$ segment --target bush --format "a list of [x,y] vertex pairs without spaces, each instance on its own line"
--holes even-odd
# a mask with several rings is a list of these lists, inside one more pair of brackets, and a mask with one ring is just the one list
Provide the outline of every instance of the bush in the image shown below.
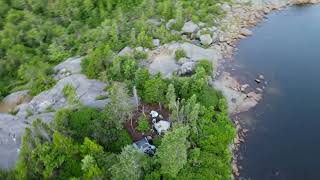
[[84,107],[86,108],[81,108],[73,110],[69,109],[64,109],[60,110],[55,114],[54,123],[55,128],[61,132],[63,132],[67,134],[69,134],[74,138],[80,142],[85,138],[83,137],[90,137],[94,129],[92,125],[94,121],[100,119],[101,116],[99,111],[96,109],[92,108],[88,108]]
[[133,56],[134,54],[134,58],[137,60],[141,60],[149,58],[148,57],[147,53],[145,52],[135,50]]
[[146,132],[150,130],[149,125],[149,123],[147,119],[144,115],[143,115],[139,117],[138,121],[138,125],[136,129],[138,132]]
[[165,82],[161,79],[160,75],[158,75],[158,76],[148,80],[145,82],[144,87],[143,100],[147,103],[160,103],[164,101],[165,99],[165,94],[167,86]]
[[211,62],[205,59],[201,60],[197,63],[195,70],[196,69],[200,67],[204,68],[205,71],[208,76],[211,76],[213,72],[213,66]]
[[175,53],[175,60],[178,61],[182,58],[186,57],[186,54],[184,50],[180,49],[178,50],[176,50]]
[[68,103],[70,104],[74,104],[79,103],[79,100],[76,99],[76,93],[75,89],[72,85],[68,84],[64,86],[62,90],[62,92],[64,96],[67,100]]
[[97,100],[103,100],[108,98],[108,96],[106,95],[99,95],[94,99]]

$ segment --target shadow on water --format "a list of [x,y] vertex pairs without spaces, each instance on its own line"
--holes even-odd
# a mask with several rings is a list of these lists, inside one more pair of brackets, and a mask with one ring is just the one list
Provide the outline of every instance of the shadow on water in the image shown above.
[[320,5],[308,6],[290,7],[283,11],[277,12],[270,14],[265,22],[253,29],[254,33],[252,37],[242,40],[238,45],[239,51],[236,53],[233,65],[235,74],[237,72],[241,73],[240,79],[248,79],[253,81],[257,74],[263,74],[268,82],[264,90],[264,98],[259,105],[249,112],[240,114],[242,121],[250,130],[245,143],[241,147],[241,153],[244,159],[240,161],[242,179],[266,180],[273,179],[295,180],[308,179],[308,180],[319,179],[320,161],[318,154],[320,151],[320,119],[319,115],[320,105],[320,12]]

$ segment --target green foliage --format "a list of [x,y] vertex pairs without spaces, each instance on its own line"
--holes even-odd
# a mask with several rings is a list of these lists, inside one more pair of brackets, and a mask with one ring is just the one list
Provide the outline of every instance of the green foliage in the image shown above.
[[108,98],[108,96],[106,95],[99,95],[94,99],[97,100],[103,100]]
[[130,102],[129,96],[128,95],[127,90],[123,84],[115,82],[110,90],[110,101],[107,106],[106,109],[107,110],[110,117],[117,124],[117,128],[120,129],[122,128],[122,124],[129,119],[129,118],[132,114],[133,106]]
[[186,127],[180,127],[170,132],[166,133],[157,151],[157,160],[160,164],[161,165],[160,172],[164,175],[170,177],[175,178],[179,172],[187,162],[187,151],[188,145],[187,138],[189,134],[189,129],[186,125]]
[[161,78],[160,75],[158,75],[150,79],[145,82],[144,87],[143,100],[148,103],[160,103],[165,101],[165,93],[167,85],[166,84]]
[[202,67],[205,71],[208,76],[211,76],[213,73],[213,67],[212,63],[205,59],[204,60],[200,60],[196,65],[196,69]]
[[143,115],[139,117],[138,120],[138,126],[136,128],[137,131],[142,132],[146,132],[150,130],[149,125],[149,123],[147,119],[144,115]]
[[146,48],[152,48],[153,46],[152,41],[152,37],[148,36],[149,35],[146,35],[145,31],[141,31],[138,35],[137,37],[137,41],[138,45],[139,45]]
[[109,75],[109,79],[111,80],[118,81],[133,80],[134,78],[135,73],[138,67],[136,61],[128,56],[119,56],[121,57],[116,57],[113,61],[111,67],[106,71]]
[[142,175],[142,167],[141,162],[143,159],[143,155],[131,146],[128,146],[124,147],[121,153],[118,157],[118,162],[111,167],[112,180],[113,179],[126,179],[139,180]]
[[102,116],[99,111],[93,108],[80,108],[78,109],[73,109],[75,110],[68,109],[64,109],[60,110],[55,114],[54,123],[54,127],[61,132],[65,132],[63,133],[71,136],[80,143],[85,137],[90,137],[93,133],[93,122],[102,118]]
[[148,56],[146,52],[139,51],[135,50],[133,56],[134,54],[134,58],[139,60],[143,60],[148,58]]
[[183,49],[179,49],[175,51],[175,60],[178,61],[182,58],[186,57],[186,54],[184,50]]
[[70,84],[68,84],[64,86],[62,90],[62,92],[68,103],[72,105],[72,104],[76,104],[80,103],[76,96],[76,91],[74,87]]
[[95,179],[99,178],[102,174],[102,171],[98,166],[94,158],[90,155],[86,155],[81,161],[82,163],[81,168],[84,173],[84,179]]
[[39,61],[35,60],[29,63],[25,64],[24,64],[19,67],[18,74],[19,78],[24,82],[28,82],[27,88],[31,89],[30,90],[31,95],[35,95],[50,88],[54,85],[55,81],[54,80],[51,76],[51,70],[49,64]]
[[[111,117],[107,117],[95,122],[94,121],[93,127],[94,131],[92,137],[94,139],[100,144],[104,147],[104,149],[110,152],[121,152],[122,147],[124,147],[124,146],[132,143],[130,138],[126,130],[122,129],[119,129],[118,124],[117,122],[116,124],[116,120],[109,118]],[[103,112],[101,113],[106,113],[107,115],[107,112]]]
[[151,78],[150,77],[148,70],[145,68],[140,68],[136,71],[135,76],[134,83],[135,83],[138,93],[139,96],[142,97],[143,97],[144,93],[144,87],[146,86],[144,86],[146,82],[147,81]]
[[[112,81],[118,81],[110,91],[110,103],[103,111],[81,107],[58,111],[52,125],[46,126],[38,121],[26,133],[22,140],[21,149],[15,171],[16,179],[159,179],[179,178],[184,179],[229,179],[231,174],[230,161],[231,157],[227,148],[234,136],[234,130],[227,116],[226,105],[220,93],[207,85],[207,77],[212,71],[212,66],[206,60],[197,63],[196,72],[192,77],[178,78],[165,81],[158,76],[150,76],[147,69],[140,67],[139,61],[146,58],[146,54],[134,52],[132,57],[115,57],[124,46],[153,48],[152,39],[160,39],[162,44],[180,40],[181,36],[166,29],[163,21],[159,27],[148,23],[148,19],[175,19],[176,23],[171,28],[180,30],[185,21],[204,22],[210,27],[222,14],[219,5],[222,1],[211,1],[207,0],[193,1],[179,0],[175,1],[165,0],[158,1],[138,0],[78,0],[58,1],[14,0],[12,1],[0,1],[0,96],[4,96],[14,89],[30,89],[33,96],[54,86],[51,67],[71,56],[84,56],[81,66],[84,73],[90,78],[99,78],[112,85]],[[137,89],[138,94],[145,103],[162,103],[170,110],[173,121],[172,131],[168,132],[163,139],[154,140],[159,147],[155,157],[148,159],[128,145],[132,143],[127,131],[123,129],[123,122],[130,118],[132,109],[126,87],[131,90],[134,85]],[[78,105],[74,88],[66,86],[62,91],[69,103]],[[185,52],[176,51],[176,60],[186,56]],[[0,177],[10,179],[11,173],[1,173]],[[141,120],[141,129],[145,129],[146,122]],[[111,153],[119,153],[125,147],[120,155]],[[189,141],[193,146],[189,148]]]
[[99,75],[99,73],[106,69],[111,62],[112,58],[112,51],[111,51],[109,46],[107,45],[100,45],[90,53],[89,53],[88,57],[83,60],[81,64],[82,66],[83,72],[90,78],[97,78]]
[[176,100],[177,98],[175,93],[175,89],[173,84],[169,84],[168,87],[166,95],[166,103],[168,104],[168,108],[171,110],[173,110],[175,108],[176,104]]

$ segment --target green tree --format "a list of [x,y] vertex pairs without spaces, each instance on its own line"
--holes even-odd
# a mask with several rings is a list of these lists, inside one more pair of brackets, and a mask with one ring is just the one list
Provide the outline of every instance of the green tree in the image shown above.
[[175,89],[173,84],[169,84],[168,87],[166,95],[166,100],[168,104],[168,106],[170,110],[174,109],[176,101],[176,97],[177,98],[175,93]]
[[18,71],[18,75],[23,82],[28,82],[28,88],[30,88],[32,96],[33,95],[35,95],[39,93],[52,87],[55,83],[54,79],[50,76],[51,72],[50,65],[47,63],[42,62],[37,59],[38,60],[34,60],[29,63],[21,65]]
[[125,86],[121,83],[115,82],[110,90],[110,101],[108,105],[107,104],[106,109],[111,117],[115,122],[117,124],[117,128],[120,129],[122,128],[122,124],[129,119],[132,114],[133,106],[130,102],[130,99]]
[[82,166],[81,167],[84,172],[84,179],[101,179],[102,171],[98,166],[94,158],[90,155],[86,155],[81,161],[82,162]]
[[135,80],[134,80],[136,87],[138,91],[138,95],[141,97],[143,96],[144,92],[144,86],[147,80],[148,81],[150,79],[150,75],[148,71],[148,69],[144,68],[139,68],[135,73]]
[[156,154],[157,160],[157,162],[159,162],[161,166],[160,171],[163,175],[174,178],[177,177],[177,176],[179,172],[187,162],[187,153],[188,143],[187,138],[189,134],[189,127],[187,126],[183,126],[175,129],[170,132],[167,132],[162,140],[161,144],[158,149]]
[[153,46],[152,43],[152,37],[148,36],[145,31],[141,31],[138,35],[137,37],[137,41],[138,45],[139,45],[146,48],[151,48]]
[[157,75],[151,79],[147,80],[144,85],[144,91],[143,98],[145,102],[150,103],[161,103],[165,101],[165,95],[166,87],[167,87],[165,82],[161,79],[160,75]]
[[120,180],[129,179],[134,180],[138,180],[141,178],[142,174],[142,164],[143,154],[142,154],[132,146],[128,145],[129,146],[124,147],[120,155],[118,155],[118,162],[111,167],[112,180],[113,179]]
[[82,68],[84,73],[90,78],[97,78],[101,72],[107,68],[111,63],[112,57],[112,52],[109,46],[107,45],[98,45],[98,46],[96,49],[89,53],[88,57],[84,59],[81,63]]

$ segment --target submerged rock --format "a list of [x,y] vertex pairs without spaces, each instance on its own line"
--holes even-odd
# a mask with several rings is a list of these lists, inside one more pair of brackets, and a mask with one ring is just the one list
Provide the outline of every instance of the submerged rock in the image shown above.
[[251,36],[253,34],[252,31],[246,28],[241,28],[240,30],[240,34],[246,36]]

